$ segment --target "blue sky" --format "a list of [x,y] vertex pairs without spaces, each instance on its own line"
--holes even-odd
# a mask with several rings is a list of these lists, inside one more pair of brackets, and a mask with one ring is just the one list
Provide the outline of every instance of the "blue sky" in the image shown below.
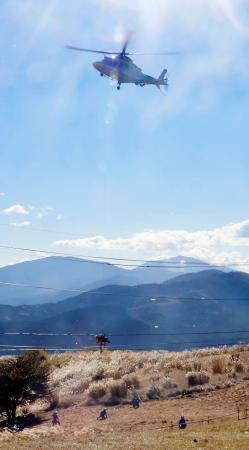
[[[71,253],[151,258],[183,254],[216,262],[249,261],[248,165],[249,43],[249,12],[246,0],[157,0],[130,1],[98,0],[35,0],[2,0],[0,8],[1,27],[0,32],[0,136],[0,217],[1,243],[16,246],[39,248]],[[119,93],[115,86],[93,69],[92,62],[99,59],[97,55],[79,54],[64,49],[66,44],[105,49],[120,50],[123,36],[131,29],[134,35],[129,50],[146,51],[180,51],[180,55],[168,57],[136,57],[135,62],[148,74],[158,76],[164,67],[168,68],[170,88],[164,97],[152,86],[142,88],[124,84]],[[35,257],[23,251],[1,251],[0,266]]]

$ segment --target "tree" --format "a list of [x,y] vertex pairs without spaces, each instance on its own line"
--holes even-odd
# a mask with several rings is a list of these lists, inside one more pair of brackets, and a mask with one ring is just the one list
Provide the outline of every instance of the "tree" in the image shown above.
[[28,352],[15,358],[7,358],[0,361],[0,413],[6,416],[9,423],[13,425],[15,421],[17,407],[23,404],[27,401],[32,401],[47,394],[48,392],[48,379],[50,371],[50,365],[48,359],[48,355],[45,351],[39,350]]

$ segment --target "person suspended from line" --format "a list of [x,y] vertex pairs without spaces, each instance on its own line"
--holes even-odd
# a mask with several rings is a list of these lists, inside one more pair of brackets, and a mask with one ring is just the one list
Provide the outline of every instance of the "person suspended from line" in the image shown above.
[[104,420],[108,419],[108,412],[107,408],[103,408],[100,412],[98,418],[97,416],[97,420]]
[[140,407],[141,399],[137,393],[136,392],[133,396],[132,401],[131,399],[131,403],[134,409],[138,409]]
[[185,416],[180,416],[178,424],[179,424],[179,429],[185,429],[187,425],[186,420],[184,417]]
[[59,416],[57,411],[54,411],[52,415],[52,425],[54,426],[59,425],[60,427],[60,421]]
[[100,351],[100,353],[102,353],[104,348],[105,348],[107,343],[111,343],[110,342],[107,336],[103,331],[102,333],[98,334],[95,336],[97,345],[99,345]]

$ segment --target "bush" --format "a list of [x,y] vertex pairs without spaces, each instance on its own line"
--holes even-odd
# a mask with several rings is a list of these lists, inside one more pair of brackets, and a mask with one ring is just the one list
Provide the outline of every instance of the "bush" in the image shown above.
[[219,357],[215,357],[213,358],[212,359],[212,368],[213,374],[222,374],[225,370],[225,363],[223,358]]
[[194,369],[194,371],[201,371],[202,366],[200,361],[194,361],[193,365]]
[[4,414],[11,425],[15,424],[16,414],[16,410],[18,406],[22,405],[27,401],[33,401],[38,398],[43,396],[48,393],[48,381],[50,370],[49,358],[47,353],[41,350],[34,350],[36,351],[31,351],[12,359],[5,359],[0,362],[0,413]]
[[55,354],[50,356],[49,361],[50,364],[52,369],[56,368],[60,368],[70,362],[70,356],[65,354]]
[[238,373],[242,373],[244,371],[244,367],[243,363],[239,360],[237,362],[236,360],[235,367],[235,371]]
[[123,380],[115,380],[109,383],[109,389],[110,393],[113,398],[125,398],[127,395],[128,390],[127,385]]
[[194,372],[192,371],[193,372],[188,372],[186,375],[187,383],[188,381],[188,386],[192,386],[201,385],[208,383],[210,378],[208,373],[205,371]]
[[123,376],[122,380],[124,381],[128,389],[129,388],[134,388],[138,389],[140,386],[140,382],[137,376],[138,375],[132,374],[128,374],[124,376]]
[[73,395],[77,395],[82,393],[86,391],[89,388],[91,381],[89,378],[85,378],[76,385],[73,386],[72,391]]
[[122,378],[123,374],[122,370],[120,368],[119,370],[115,372],[112,374],[111,373],[111,377],[115,380],[120,380]]
[[50,402],[47,408],[47,411],[52,411],[52,410],[61,408],[65,409],[69,407],[74,403],[73,401],[73,397],[71,396],[61,396],[57,393],[59,392],[53,392],[50,398]]
[[157,400],[161,397],[161,393],[159,389],[159,388],[154,385],[152,385],[148,391],[147,394],[146,394],[149,400]]
[[105,378],[105,373],[103,368],[98,368],[96,372],[92,377],[92,380],[95,381],[99,381]]
[[105,384],[102,382],[98,382],[91,384],[87,391],[87,395],[96,402],[98,402],[107,392],[106,384]]
[[59,399],[59,401],[58,408],[65,409],[69,408],[70,407],[74,404],[73,396],[66,395],[68,396],[64,396]]
[[52,409],[57,409],[59,406],[59,396],[57,392],[56,392],[52,393],[52,394],[50,398],[50,403],[47,409],[49,411],[54,410]]
[[166,389],[172,389],[177,387],[177,383],[170,377],[165,377],[165,379],[163,383],[163,388]]

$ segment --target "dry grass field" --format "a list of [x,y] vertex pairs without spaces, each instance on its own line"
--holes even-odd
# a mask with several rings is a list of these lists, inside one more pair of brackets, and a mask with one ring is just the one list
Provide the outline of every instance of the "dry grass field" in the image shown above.
[[[123,449],[139,450],[150,449],[233,449],[249,449],[249,348],[245,346],[231,348],[211,349],[177,353],[158,351],[150,352],[106,351],[102,354],[95,352],[83,352],[75,354],[60,354],[49,357],[52,369],[50,383],[54,398],[25,407],[41,417],[41,424],[17,433],[11,433],[7,430],[0,432],[0,448],[8,450],[27,449]],[[61,421],[61,427],[51,427],[51,407],[56,407]],[[129,403],[134,391],[138,392],[142,400],[140,408],[135,411]],[[107,421],[96,421],[99,411],[103,404],[108,405],[109,417]],[[182,413],[189,423],[186,430],[177,430],[177,419]],[[237,419],[237,408],[240,408],[240,420]],[[245,414],[248,407],[248,420]]]

